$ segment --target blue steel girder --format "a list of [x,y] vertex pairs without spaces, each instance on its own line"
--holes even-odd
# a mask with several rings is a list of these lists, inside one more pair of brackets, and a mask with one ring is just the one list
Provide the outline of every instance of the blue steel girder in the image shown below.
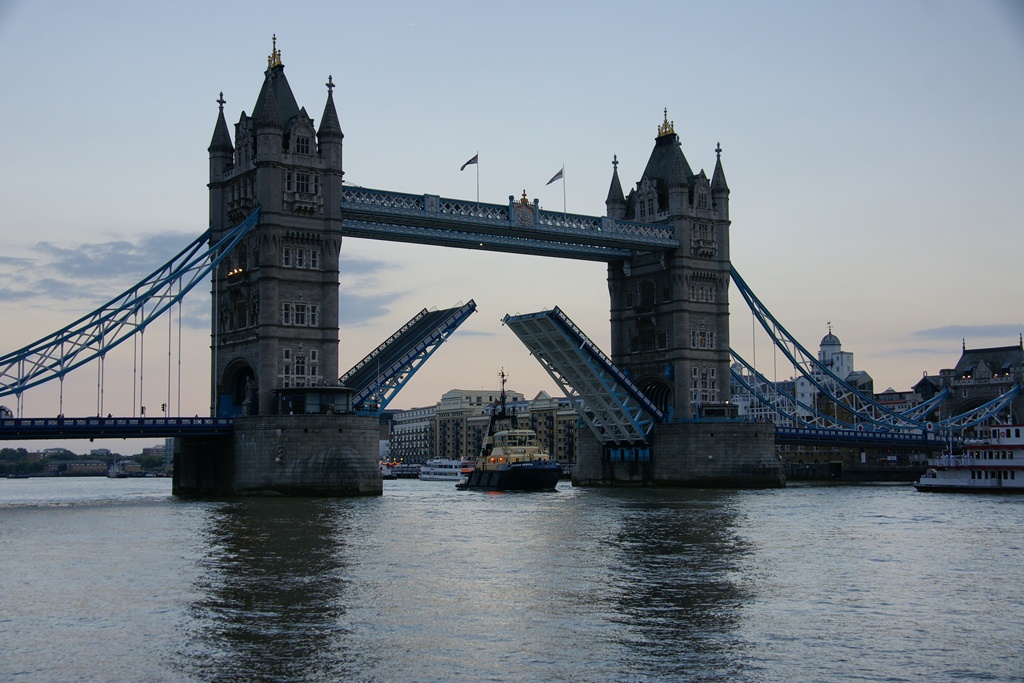
[[94,417],[76,418],[0,418],[0,440],[94,438],[151,438],[158,437],[231,435],[233,429],[233,418],[193,417],[144,418],[134,417]]
[[997,416],[999,412],[1011,404],[1016,397],[1021,393],[1021,384],[1016,384],[1012,388],[981,406],[970,411],[943,420],[938,423],[938,428],[945,431],[963,430],[984,423]]
[[[965,413],[945,419],[936,424],[923,421],[928,412],[912,409],[898,413],[864,395],[849,385],[816,359],[779,323],[737,272],[735,267],[731,266],[732,279],[754,315],[773,341],[799,372],[828,398],[853,413],[859,422],[873,425],[873,429],[912,430],[939,430],[950,431],[974,426],[994,417],[1014,400],[1021,390],[1020,386],[1016,385],[1002,395],[979,407]],[[940,400],[936,397],[930,401],[929,409],[933,409]]]
[[611,218],[543,211],[537,205],[511,200],[507,206],[444,198],[434,195],[415,195],[346,186],[341,195],[342,233],[347,236],[486,250],[609,262],[627,258],[635,251],[654,251],[676,249],[679,245],[671,226],[622,221]]
[[[732,359],[742,365],[749,372],[747,376],[730,368],[730,375],[746,388],[754,398],[772,408],[778,415],[809,428],[818,429],[853,429],[855,425],[838,420],[836,416],[831,416],[821,412],[815,406],[809,406],[793,396],[780,391],[776,384],[763,376],[734,350],[730,349]],[[798,412],[797,407],[804,409],[803,415]],[[813,416],[810,420],[805,415]]]
[[732,265],[730,265],[732,279],[754,315],[778,348],[801,374],[824,395],[837,404],[854,414],[858,421],[883,429],[921,429],[925,427],[919,420],[911,419],[893,411],[863,394],[847,383],[822,364],[797,341],[774,317],[767,308],[756,296]]
[[205,247],[213,231],[209,229],[166,263],[141,281],[91,313],[34,343],[0,357],[0,396],[19,394],[27,389],[64,376],[73,370],[99,357],[143,330],[181,299],[211,272],[259,220],[258,207],[248,218],[230,231],[214,245]]
[[423,364],[476,309],[475,301],[471,300],[466,304],[439,311],[430,311],[424,309],[343,375],[338,382],[353,389],[352,404],[363,412],[380,414]]
[[576,404],[580,416],[602,443],[623,445],[647,443],[653,423],[665,421],[665,416],[586,336],[557,306],[553,310],[513,316],[507,314],[503,321],[519,338],[570,400]]
[[901,412],[900,415],[913,420],[920,420],[925,418],[933,411],[939,408],[942,403],[950,394],[949,388],[944,388],[930,399]]

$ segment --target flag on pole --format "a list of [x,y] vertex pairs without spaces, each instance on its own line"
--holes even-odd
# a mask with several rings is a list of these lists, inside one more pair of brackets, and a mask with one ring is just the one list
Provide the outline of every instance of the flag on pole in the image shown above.
[[478,154],[476,154],[470,159],[464,163],[460,169],[460,171],[464,170],[468,165],[474,165],[478,163]]
[[558,180],[563,179],[564,166],[548,181],[547,186],[554,182]]

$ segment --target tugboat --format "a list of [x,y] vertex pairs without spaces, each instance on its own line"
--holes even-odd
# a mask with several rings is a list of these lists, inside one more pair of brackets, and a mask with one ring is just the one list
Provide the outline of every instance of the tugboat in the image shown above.
[[465,474],[456,485],[459,490],[521,491],[554,490],[561,475],[561,468],[537,443],[536,433],[532,430],[519,428],[515,409],[506,411],[505,374],[503,370],[499,375],[501,379],[501,391],[498,405],[493,406],[480,456],[476,460],[473,469]]

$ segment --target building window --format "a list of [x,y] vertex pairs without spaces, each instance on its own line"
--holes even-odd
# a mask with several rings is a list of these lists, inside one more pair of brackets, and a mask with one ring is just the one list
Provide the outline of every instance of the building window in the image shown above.
[[292,171],[287,171],[286,174],[285,184],[285,188],[287,192],[294,192],[294,175]]
[[306,250],[301,248],[296,250],[296,261],[295,266],[298,268],[306,268]]
[[281,321],[282,325],[292,325],[292,304],[286,303],[281,304]]
[[312,269],[319,269],[320,265],[320,255],[318,250],[312,249],[309,253],[309,267]]
[[645,309],[653,307],[656,299],[656,289],[655,285],[652,281],[646,280],[640,284],[640,306]]
[[285,267],[292,267],[292,251],[290,247],[284,247],[282,251],[282,265]]
[[310,194],[310,175],[307,173],[299,173],[297,176],[297,191],[301,193]]
[[308,155],[310,152],[310,141],[309,137],[300,136],[296,138],[296,153],[301,154]]

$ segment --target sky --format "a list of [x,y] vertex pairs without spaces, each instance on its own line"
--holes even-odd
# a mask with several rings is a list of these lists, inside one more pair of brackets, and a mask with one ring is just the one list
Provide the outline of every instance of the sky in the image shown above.
[[[64,2],[0,0],[0,40],[8,66],[0,75],[0,235],[0,355],[30,344],[106,303],[174,255],[208,227],[208,152],[222,91],[230,130],[242,112],[252,113],[275,36],[296,101],[320,124],[330,76],[344,139],[345,182],[379,189],[475,199],[495,204],[526,193],[547,209],[602,216],[615,156],[626,192],[640,179],[666,108],[691,168],[712,173],[718,143],[730,189],[731,255],[736,269],[782,324],[813,354],[829,325],[877,388],[909,389],[923,375],[954,366],[962,349],[1014,345],[1024,330],[1024,231],[1024,3],[1007,1],[725,2],[416,2],[308,2],[294,8],[271,2]],[[529,396],[558,389],[500,318],[560,306],[602,349],[609,350],[607,271],[603,264],[345,238],[342,250],[340,369],[348,369],[419,311],[475,299],[479,310],[422,367],[389,407],[431,406],[448,389],[494,388],[503,367],[513,389]],[[130,343],[110,355],[102,379],[90,368],[25,394],[25,416],[95,415],[101,387],[104,413],[128,414],[169,401],[182,414],[209,414],[209,294],[198,286],[184,306],[181,351],[165,322],[147,331],[141,363]],[[777,380],[794,374],[772,350],[735,289],[731,295],[731,347]],[[116,441],[102,446],[137,453],[142,446]],[[564,181],[545,184],[564,165]],[[476,153],[480,164],[459,170]]]

